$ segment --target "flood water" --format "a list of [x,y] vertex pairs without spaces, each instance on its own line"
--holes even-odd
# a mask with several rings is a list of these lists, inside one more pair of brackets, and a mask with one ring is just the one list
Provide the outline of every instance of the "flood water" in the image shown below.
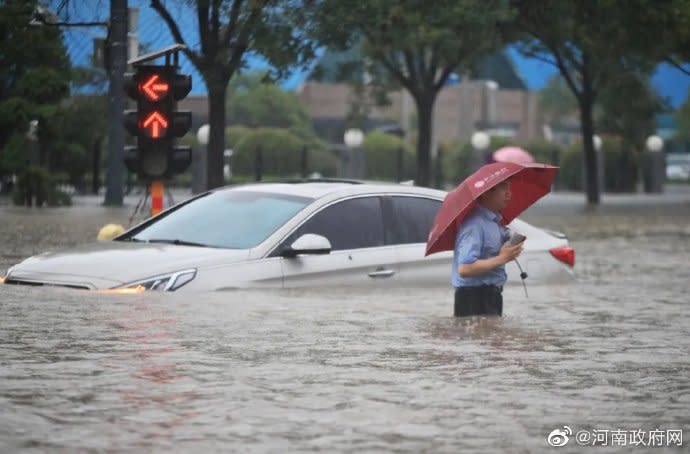
[[[581,452],[587,444],[592,452],[687,452],[690,423],[690,203],[690,197],[637,200],[618,199],[594,211],[584,210],[581,198],[555,197],[525,213],[523,220],[567,232],[576,251],[578,282],[564,286],[530,286],[528,299],[520,286],[506,288],[503,319],[458,320],[452,317],[452,289],[398,289],[381,294],[355,289],[292,291],[236,291],[195,295],[171,294],[112,295],[56,289],[0,287],[0,452],[89,451],[314,452]],[[92,240],[106,222],[126,222],[132,208],[110,209],[87,203],[71,208],[44,211],[0,206],[0,270],[33,253]],[[566,426],[573,432],[564,448],[549,447],[547,435]]]

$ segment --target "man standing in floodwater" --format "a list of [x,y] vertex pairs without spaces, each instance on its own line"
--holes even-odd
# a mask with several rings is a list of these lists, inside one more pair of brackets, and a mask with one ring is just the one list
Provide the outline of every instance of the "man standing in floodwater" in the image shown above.
[[454,316],[459,317],[478,315],[494,315],[501,316],[503,303],[502,290],[506,280],[505,264],[517,258],[523,250],[523,242],[510,246],[508,230],[500,224],[502,217],[500,211],[510,204],[511,196],[510,180],[506,180],[493,187],[477,199],[477,205],[462,222],[456,237],[452,273],[452,284],[455,289]]

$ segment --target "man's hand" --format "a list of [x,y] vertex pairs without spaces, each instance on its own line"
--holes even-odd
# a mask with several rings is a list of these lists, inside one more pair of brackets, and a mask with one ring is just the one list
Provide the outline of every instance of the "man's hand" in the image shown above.
[[497,257],[499,261],[503,265],[515,259],[522,253],[523,249],[523,242],[511,246],[508,241],[503,244]]

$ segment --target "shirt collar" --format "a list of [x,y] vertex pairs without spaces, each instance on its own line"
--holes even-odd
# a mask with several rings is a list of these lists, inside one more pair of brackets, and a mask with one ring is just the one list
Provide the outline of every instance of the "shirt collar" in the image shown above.
[[486,208],[481,205],[477,205],[477,209],[479,214],[485,218],[491,221],[493,221],[499,223],[502,219],[502,215],[498,213],[496,213]]

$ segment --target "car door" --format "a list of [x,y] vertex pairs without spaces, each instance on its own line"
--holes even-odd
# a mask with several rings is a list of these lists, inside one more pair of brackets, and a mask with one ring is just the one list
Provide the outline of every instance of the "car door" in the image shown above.
[[379,197],[369,196],[342,200],[325,207],[310,217],[280,245],[276,252],[279,256],[281,250],[287,247],[304,234],[310,233],[324,236],[330,241],[332,248],[330,254],[318,255],[302,255],[292,258],[281,258],[284,287],[354,286],[383,287],[392,285],[397,279],[397,267],[398,257],[395,247],[385,245],[384,240],[381,201]]
[[452,264],[452,251],[439,253],[425,257],[426,243],[431,226],[441,205],[441,200],[418,196],[397,195],[385,197],[384,202],[386,244],[395,245],[398,250],[399,260],[398,267],[399,279],[404,285],[413,287],[450,285],[450,276]]

